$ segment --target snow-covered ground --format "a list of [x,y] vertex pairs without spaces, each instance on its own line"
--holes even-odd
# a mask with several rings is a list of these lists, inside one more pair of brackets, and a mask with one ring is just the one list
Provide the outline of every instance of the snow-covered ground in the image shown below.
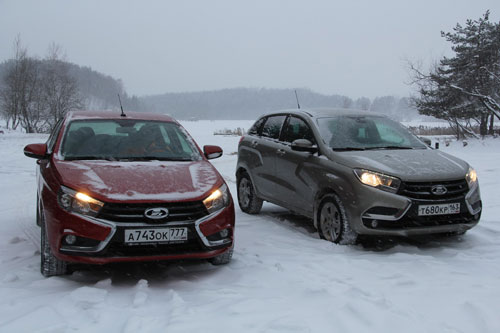
[[[468,161],[477,169],[483,197],[484,209],[480,224],[464,236],[447,239],[383,241],[354,246],[340,246],[320,240],[308,220],[291,214],[273,205],[265,204],[261,215],[249,216],[236,209],[237,227],[234,259],[228,266],[216,267],[204,262],[192,262],[169,264],[140,264],[97,267],[78,271],[67,277],[43,278],[39,272],[39,228],[35,226],[35,161],[23,156],[22,149],[25,144],[44,141],[47,136],[8,133],[0,135],[0,268],[0,332],[247,332],[500,332],[500,202],[497,194],[500,187],[500,139],[471,142],[465,147],[455,142],[442,149]],[[182,123],[200,144],[216,144],[223,147],[225,155],[213,162],[227,181],[235,198],[235,168],[238,137],[213,135],[216,130],[243,128],[248,129],[252,121],[199,121]]]

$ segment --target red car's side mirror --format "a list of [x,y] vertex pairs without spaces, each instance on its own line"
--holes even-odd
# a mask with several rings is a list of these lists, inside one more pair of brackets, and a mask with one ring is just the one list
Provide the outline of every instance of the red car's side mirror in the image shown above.
[[25,156],[32,158],[39,159],[46,159],[47,157],[47,145],[45,144],[30,144],[26,146],[25,145],[24,152]]
[[204,154],[205,155],[207,159],[214,159],[219,157],[222,156],[223,152],[222,148],[218,146],[209,145],[205,145],[203,148]]

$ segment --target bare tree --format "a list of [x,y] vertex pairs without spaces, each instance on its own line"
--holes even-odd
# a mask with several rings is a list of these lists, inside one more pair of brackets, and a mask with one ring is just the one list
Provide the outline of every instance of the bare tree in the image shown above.
[[15,40],[14,44],[15,52],[15,58],[9,62],[9,68],[4,79],[4,86],[0,92],[0,104],[1,110],[7,121],[7,125],[15,129],[19,126],[23,128],[29,133],[37,132],[40,130],[39,126],[43,111],[43,106],[40,99],[39,78],[39,67],[36,59],[28,57],[26,48],[22,46],[19,35]]
[[7,62],[8,68],[3,79],[4,83],[0,91],[0,110],[7,121],[7,126],[16,129],[19,125],[28,133],[49,131],[67,111],[84,107],[80,96],[78,83],[69,73],[69,64],[62,59],[60,46],[53,44],[49,47],[48,56],[42,61],[29,57],[18,36],[14,42],[15,58]]
[[59,45],[52,43],[49,47],[48,55],[45,60],[42,73],[43,77],[43,81],[41,86],[44,103],[46,110],[46,124],[51,128],[70,110],[82,108],[83,104],[82,99],[79,93],[79,88],[76,79],[69,74],[69,67]]

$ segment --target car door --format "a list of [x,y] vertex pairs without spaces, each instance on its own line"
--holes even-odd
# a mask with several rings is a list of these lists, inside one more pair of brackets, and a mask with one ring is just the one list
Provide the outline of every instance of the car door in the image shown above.
[[256,151],[254,161],[251,161],[252,167],[250,172],[251,172],[255,188],[259,196],[270,199],[275,198],[276,180],[275,174],[276,164],[275,158],[277,150],[281,147],[279,140],[281,129],[286,118],[286,115],[275,115],[267,117],[263,125],[259,136],[252,136],[250,144],[250,147]]
[[318,170],[318,158],[317,154],[295,151],[291,149],[291,144],[294,140],[301,139],[306,139],[316,145],[316,140],[310,127],[304,120],[296,116],[290,116],[285,123],[280,142],[280,146],[276,153],[276,172],[275,176],[276,182],[276,195],[285,207],[306,215],[312,215],[314,202],[314,196],[317,185],[312,173]]

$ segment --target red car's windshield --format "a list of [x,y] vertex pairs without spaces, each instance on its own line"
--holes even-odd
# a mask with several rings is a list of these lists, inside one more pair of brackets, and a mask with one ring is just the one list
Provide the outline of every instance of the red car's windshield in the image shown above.
[[183,161],[200,160],[201,156],[198,150],[189,135],[177,123],[167,122],[123,119],[96,120],[74,120],[67,127],[62,144],[61,154],[65,160],[103,159],[108,160],[179,160]]

